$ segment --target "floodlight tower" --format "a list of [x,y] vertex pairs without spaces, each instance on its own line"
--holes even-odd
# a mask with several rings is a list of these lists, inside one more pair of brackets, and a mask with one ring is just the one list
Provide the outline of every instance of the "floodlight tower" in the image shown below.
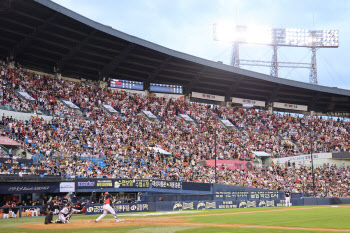
[[[240,67],[241,65],[258,66],[270,66],[270,75],[278,77],[278,71],[280,67],[293,68],[306,68],[310,70],[309,80],[313,84],[318,84],[317,78],[317,74],[316,51],[320,48],[335,48],[339,47],[339,30],[316,30],[294,29],[287,28],[283,29],[252,26],[235,25],[235,26],[219,23],[221,24],[214,24],[214,40],[221,41],[227,41],[233,44],[233,50],[231,58],[231,64],[235,67]],[[267,45],[272,47],[273,49],[272,61],[244,60],[239,59],[239,50],[240,44],[248,44]],[[311,63],[287,62],[278,62],[277,50],[280,46],[291,47],[305,47],[311,49],[312,53]]]

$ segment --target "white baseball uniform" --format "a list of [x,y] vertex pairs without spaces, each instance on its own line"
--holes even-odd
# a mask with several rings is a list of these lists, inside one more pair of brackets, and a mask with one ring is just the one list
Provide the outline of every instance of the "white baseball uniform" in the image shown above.
[[106,216],[109,211],[112,215],[113,215],[117,222],[121,222],[120,221],[117,216],[115,212],[115,211],[110,204],[111,204],[111,195],[108,194],[105,198],[104,204],[103,207],[103,214],[99,216],[96,220],[96,222],[100,221],[102,218]]
[[67,215],[69,212],[69,211],[68,207],[64,207],[59,213],[58,217],[61,222],[63,223],[67,223]]

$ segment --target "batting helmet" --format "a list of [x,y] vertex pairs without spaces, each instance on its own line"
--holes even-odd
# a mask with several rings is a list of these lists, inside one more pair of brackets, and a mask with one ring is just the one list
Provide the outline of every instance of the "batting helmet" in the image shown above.
[[104,195],[108,195],[110,193],[106,192],[105,193]]

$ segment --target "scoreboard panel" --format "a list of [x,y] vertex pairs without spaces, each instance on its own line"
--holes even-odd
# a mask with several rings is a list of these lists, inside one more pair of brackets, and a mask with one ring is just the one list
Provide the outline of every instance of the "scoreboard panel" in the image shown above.
[[126,80],[118,79],[110,79],[110,87],[114,88],[129,89],[134,90],[138,90],[143,91],[144,87],[143,82],[135,81]]
[[179,94],[183,94],[183,86],[175,85],[164,84],[150,83],[150,91],[153,92],[161,92],[166,93]]

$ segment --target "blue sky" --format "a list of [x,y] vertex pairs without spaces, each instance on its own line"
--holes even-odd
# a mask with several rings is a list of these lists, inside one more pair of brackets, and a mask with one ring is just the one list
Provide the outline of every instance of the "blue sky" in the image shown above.
[[[323,30],[330,29],[339,30],[340,48],[324,48],[317,51],[318,80],[319,85],[350,89],[350,31],[350,1],[344,0],[236,0],[93,0],[55,0],[53,1],[88,18],[123,32],[158,44],[168,48],[210,60],[223,62],[229,65],[231,54],[231,44],[214,41],[213,36],[213,24],[219,21],[226,21],[242,25],[261,25],[273,28],[293,28]],[[271,61],[272,50],[269,46],[253,45],[242,45],[240,49],[240,59],[246,59]],[[304,62],[308,64],[311,60],[311,51],[306,48],[289,48],[283,47],[278,50],[279,61]],[[279,71],[280,77],[309,83],[309,69],[297,69],[281,68]],[[241,68],[269,74],[269,68],[244,66]]]

